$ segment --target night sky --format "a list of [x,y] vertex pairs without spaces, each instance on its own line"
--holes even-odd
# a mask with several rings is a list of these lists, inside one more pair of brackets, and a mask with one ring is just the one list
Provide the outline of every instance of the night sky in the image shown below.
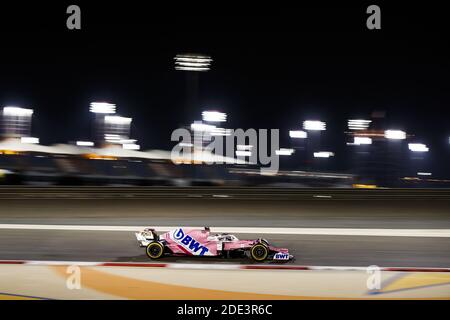
[[[324,4],[320,7],[298,6],[283,4],[273,7],[248,2],[246,6],[222,3],[198,2],[182,6],[174,4],[145,6],[140,2],[127,1],[121,4],[104,3],[96,7],[86,2],[61,3],[45,7],[39,4],[0,8],[0,36],[2,40],[0,58],[0,106],[15,105],[35,109],[32,132],[46,145],[90,138],[91,130],[89,107],[90,101],[107,101],[117,104],[119,115],[133,117],[132,135],[144,149],[171,149],[170,135],[173,129],[201,118],[201,109],[217,109],[228,113],[229,128],[279,128],[281,132],[281,145],[289,147],[288,130],[301,128],[302,121],[308,118],[317,118],[327,122],[327,130],[322,141],[325,149],[331,149],[337,153],[333,169],[346,169],[347,159],[344,132],[348,118],[368,118],[373,110],[386,111],[386,124],[416,135],[418,141],[426,143],[431,148],[432,170],[450,179],[450,120],[449,116],[450,96],[449,34],[446,29],[444,8],[437,6],[420,7],[380,5],[382,12],[382,30],[370,31],[365,27],[367,3],[352,7],[332,6]],[[199,74],[199,109],[188,112],[192,117],[186,120],[186,74],[174,70],[173,57],[182,52],[196,52],[211,55],[214,59],[211,72]],[[66,6],[79,3],[82,11],[82,31],[66,30]]]

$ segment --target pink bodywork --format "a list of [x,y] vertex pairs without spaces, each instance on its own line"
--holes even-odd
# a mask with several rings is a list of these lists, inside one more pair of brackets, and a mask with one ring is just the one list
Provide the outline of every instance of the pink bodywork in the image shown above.
[[[209,256],[215,256],[219,255],[224,251],[231,251],[237,249],[247,249],[254,245],[259,240],[244,240],[222,241],[218,241],[214,233],[213,235],[207,230],[202,229],[180,228],[164,233],[159,238],[166,240],[166,246],[171,250],[174,255],[186,255]],[[288,249],[269,246],[269,249],[274,252],[288,253]]]

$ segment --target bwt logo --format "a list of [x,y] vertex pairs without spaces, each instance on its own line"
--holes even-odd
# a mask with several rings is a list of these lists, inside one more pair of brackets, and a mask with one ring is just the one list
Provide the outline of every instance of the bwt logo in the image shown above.
[[175,229],[174,235],[174,239],[176,240],[180,240],[184,237],[184,233],[182,229],[181,228],[176,230]]
[[174,239],[188,249],[194,254],[198,254],[199,256],[203,256],[205,253],[209,251],[209,249],[203,246],[197,241],[190,236],[185,234],[183,230],[180,228],[176,230],[175,230],[173,234]]
[[285,253],[277,253],[274,255],[274,259],[277,260],[288,260],[289,258],[289,254]]

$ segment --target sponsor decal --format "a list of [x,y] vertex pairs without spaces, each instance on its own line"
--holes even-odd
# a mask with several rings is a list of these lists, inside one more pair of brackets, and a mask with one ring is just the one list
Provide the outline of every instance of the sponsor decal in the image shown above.
[[173,238],[177,243],[181,245],[191,253],[194,255],[197,255],[202,256],[206,254],[209,250],[209,249],[202,245],[191,236],[185,233],[182,228],[177,228],[173,233]]
[[280,253],[276,253],[273,258],[275,260],[289,260],[289,254],[287,253],[282,253],[278,252]]

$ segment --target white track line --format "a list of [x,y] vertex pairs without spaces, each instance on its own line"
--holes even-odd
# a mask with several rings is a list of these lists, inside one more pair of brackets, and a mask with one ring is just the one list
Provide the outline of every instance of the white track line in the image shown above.
[[[450,229],[379,229],[357,228],[280,228],[258,227],[212,227],[211,232],[237,233],[258,234],[273,234],[296,235],[324,235],[347,236],[374,236],[397,237],[435,237],[450,238]],[[55,230],[78,231],[120,231],[133,232],[142,230],[144,226],[110,226],[88,225],[46,225],[24,224],[0,224],[0,229],[25,230]],[[166,232],[178,228],[170,226],[152,226],[157,232]],[[192,228],[203,228],[201,227],[189,227]]]
[[[47,261],[13,260],[0,260],[0,265],[17,265],[52,266],[69,266],[74,265],[92,267],[120,267],[124,268],[133,267],[181,269],[214,270],[277,270],[326,271],[362,271],[367,272],[368,267],[354,266],[314,266],[292,265],[260,264],[247,265],[233,264],[209,264],[165,263],[131,262],[88,262],[66,261]],[[379,267],[380,271],[413,272],[450,272],[450,268],[409,267]]]

